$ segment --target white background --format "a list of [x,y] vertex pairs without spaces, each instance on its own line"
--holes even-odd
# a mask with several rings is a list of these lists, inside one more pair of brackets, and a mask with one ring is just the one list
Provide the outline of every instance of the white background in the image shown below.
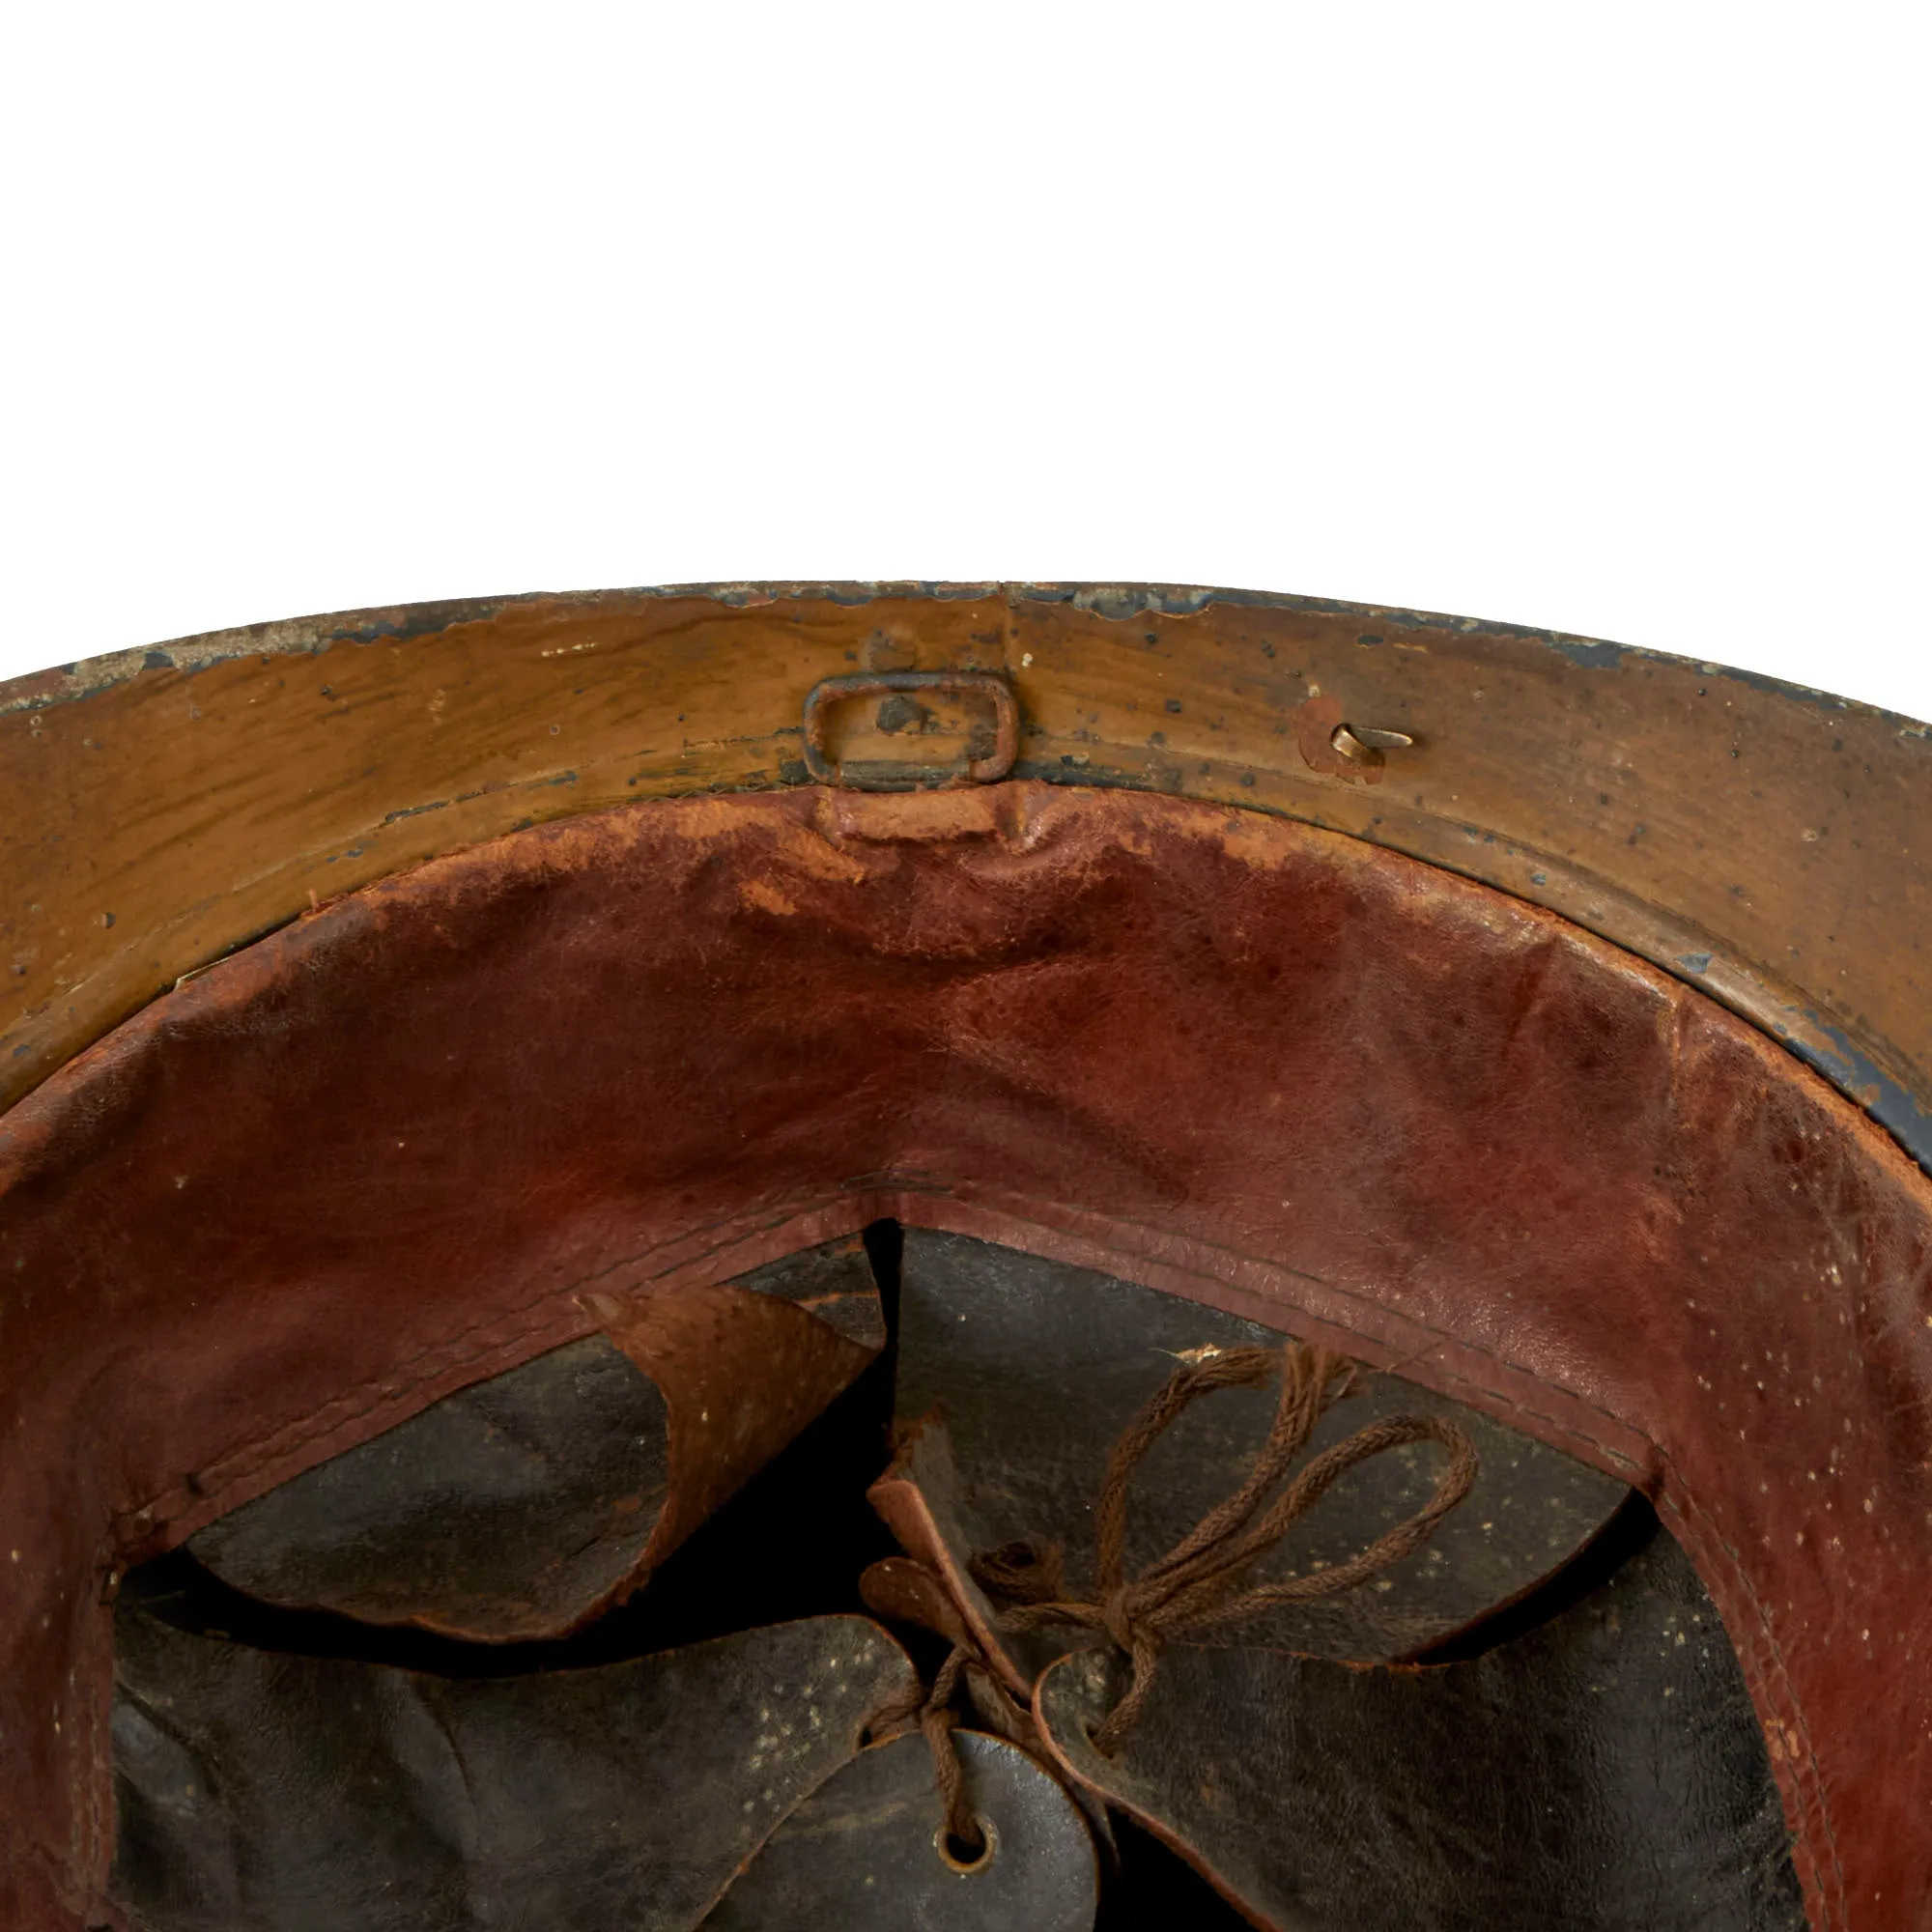
[[1146,579],[1290,590],[1549,626],[1751,668],[1932,718],[1932,600],[1926,595],[1928,12],[1922,5],[1635,4],[963,5],[301,6],[14,5],[0,31],[0,191],[5,200],[2,675],[235,623],[401,600],[755,576]]

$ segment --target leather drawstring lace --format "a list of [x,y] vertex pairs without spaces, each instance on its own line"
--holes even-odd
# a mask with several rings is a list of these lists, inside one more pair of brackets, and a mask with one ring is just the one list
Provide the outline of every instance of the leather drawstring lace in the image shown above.
[[955,1704],[962,1687],[970,1681],[975,1717],[1003,1737],[1039,1756],[1038,1741],[1030,1719],[977,1650],[965,1644],[955,1644],[936,1672],[930,1689],[874,1720],[874,1735],[888,1733],[910,1721],[917,1724],[930,1750],[945,1815],[945,1836],[950,1854],[966,1864],[985,1850],[986,1839],[964,1784],[964,1773],[952,1733],[961,1719]]
[[[1466,1433],[1450,1418],[1414,1412],[1377,1420],[1314,1457],[1284,1489],[1281,1485],[1322,1415],[1352,1387],[1356,1365],[1334,1353],[1290,1341],[1281,1349],[1247,1347],[1216,1351],[1179,1369],[1126,1428],[1110,1453],[1095,1514],[1096,1563],[1093,1590],[1083,1598],[1068,1589],[1061,1547],[1023,1539],[971,1559],[970,1574],[1001,1609],[999,1629],[1014,1635],[1059,1624],[1103,1633],[1130,1662],[1129,1687],[1090,1739],[1101,1755],[1112,1756],[1146,1706],[1163,1647],[1174,1638],[1242,1621],[1281,1605],[1328,1598],[1357,1587],[1419,1549],[1469,1493],[1479,1467]],[[1154,1443],[1194,1402],[1220,1389],[1263,1387],[1278,1372],[1282,1385],[1271,1429],[1243,1482],[1173,1547],[1130,1579],[1125,1573],[1128,1492],[1135,1473]],[[1241,1587],[1248,1573],[1347,1471],[1397,1447],[1433,1440],[1449,1454],[1429,1502],[1348,1560],[1303,1576]],[[915,1718],[931,1749],[952,1846],[969,1855],[984,1844],[952,1738],[958,1690],[969,1679],[978,1715],[1010,1740],[1037,1747],[1033,1719],[974,1647],[956,1642],[921,1701],[893,1716],[899,1723]]]
[[[1130,1687],[1092,1737],[1096,1749],[1111,1756],[1146,1706],[1162,1648],[1173,1638],[1241,1621],[1285,1605],[1331,1597],[1356,1587],[1416,1551],[1468,1493],[1479,1468],[1475,1450],[1463,1429],[1447,1417],[1417,1413],[1378,1419],[1314,1457],[1284,1489],[1279,1487],[1326,1409],[1350,1391],[1356,1369],[1346,1358],[1291,1341],[1281,1350],[1237,1347],[1182,1366],[1127,1427],[1111,1452],[1096,1510],[1096,1559],[1094,1588],[1083,1598],[1067,1589],[1060,1548],[1018,1542],[973,1560],[974,1580],[1004,1607],[1000,1628],[1015,1634],[1058,1624],[1104,1633],[1131,1663]],[[1279,1370],[1281,1387],[1273,1425],[1245,1480],[1170,1549],[1131,1579],[1124,1575],[1128,1492],[1134,1473],[1154,1443],[1191,1404],[1219,1389],[1262,1386]],[[1344,1562],[1303,1576],[1241,1587],[1248,1573],[1346,1472],[1394,1448],[1433,1440],[1448,1452],[1448,1462],[1428,1503]]]

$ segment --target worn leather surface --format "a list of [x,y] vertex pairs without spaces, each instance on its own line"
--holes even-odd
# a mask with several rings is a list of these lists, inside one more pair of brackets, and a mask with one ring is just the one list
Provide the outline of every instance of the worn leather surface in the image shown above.
[[[669,1480],[665,1506],[640,1562],[646,1571],[671,1552],[738,1489],[790,1443],[874,1359],[884,1339],[875,1289],[862,1293],[850,1284],[871,1275],[858,1240],[830,1244],[841,1252],[848,1278],[836,1302],[846,1317],[859,1316],[879,1340],[861,1343],[787,1298],[744,1286],[701,1284],[622,1298],[600,1293],[587,1298],[607,1323],[611,1338],[667,1393]],[[803,1271],[808,1280],[818,1280],[825,1258],[823,1249]]]
[[[160,990],[327,896],[522,826],[667,795],[804,782],[801,700],[830,674],[972,668],[1007,676],[1025,718],[1019,775],[1174,793],[1321,824],[1465,873],[1572,918],[1778,1030],[1932,1166],[1932,851],[1912,830],[1932,817],[1932,739],[1906,720],[1719,667],[1462,618],[1258,593],[1139,584],[737,584],[410,606],[278,621],[0,683],[0,1104],[10,1103]],[[831,706],[835,757],[906,756],[903,708],[848,702]],[[1413,734],[1416,743],[1378,767],[1337,755],[1326,732],[1344,721]],[[964,747],[945,736],[923,749],[941,766]]]
[[1672,1539],[1660,1535],[1596,1591],[1542,1628],[1484,1655],[1439,1667],[1352,1668],[1266,1647],[1169,1649],[1140,1722],[1108,1761],[1085,1738],[1118,1693],[1118,1663],[1099,1651],[1071,1657],[1048,1670],[1037,1701],[1041,1724],[1064,1766],[1179,1848],[1258,1924],[1283,1932],[1788,1932],[1804,1922],[1783,1819],[1740,1669],[1706,1593]]
[[1927,1182],[1848,1102],[1706,999],[1534,908],[1334,834],[1170,798],[1009,785],[957,795],[873,799],[810,791],[660,802],[523,833],[440,861],[323,908],[154,1004],[0,1121],[0,1915],[39,1932],[98,1911],[114,1835],[106,1776],[112,1582],[120,1568],[465,1385],[591,1331],[583,1295],[713,1282],[888,1214],[1047,1254],[1299,1332],[1458,1398],[1648,1491],[1694,1560],[1738,1650],[1788,1809],[1813,1925],[1895,1929],[1932,1910],[1932,1758],[1924,1662],[1932,1648],[1932,1214]]
[[869,1725],[914,1688],[910,1661],[880,1628],[860,1617],[830,1617],[753,1631],[601,1668],[464,1681],[331,1659],[287,1657],[185,1634],[132,1608],[117,1618],[114,1737],[119,1836],[112,1895],[138,1926],[171,1932],[481,1932],[483,1927],[623,1925],[643,1932],[689,1932],[787,1812],[858,1752]]
[[[965,1236],[909,1229],[901,1261],[895,1404],[909,1437],[899,1464],[871,1493],[906,1548],[949,1579],[987,1653],[1017,1664],[1012,1686],[1023,1693],[1074,1634],[998,1636],[993,1607],[968,1573],[972,1556],[1018,1540],[1058,1544],[1076,1586],[1094,1576],[1093,1513],[1112,1446],[1192,1350],[1280,1345],[1281,1333],[1175,1295]],[[1467,1432],[1481,1460],[1475,1487],[1423,1547],[1359,1590],[1270,1611],[1200,1640],[1275,1645],[1344,1661],[1388,1662],[1413,1655],[1522,1597],[1592,1540],[1630,1494],[1628,1485],[1460,1404],[1397,1377],[1365,1373],[1318,1424],[1295,1468],[1377,1419],[1413,1412],[1449,1413]],[[1277,1398],[1272,1389],[1225,1389],[1182,1413],[1140,1464],[1129,1496],[1125,1575],[1139,1576],[1243,1482],[1268,1435]],[[1347,1472],[1250,1576],[1256,1584],[1333,1567],[1427,1505],[1445,1461],[1435,1444],[1405,1444]]]
[[792,1810],[705,1920],[706,1932],[1092,1932],[1097,1904],[1098,1861],[1084,1820],[1065,1789],[1025,1752],[1003,1739],[965,1729],[952,1733],[969,1795],[987,1831],[988,1855],[966,1871],[947,1863],[940,1853],[945,1818],[925,1740],[914,1733],[862,1751]]
[[187,1546],[221,1579],[272,1605],[334,1610],[378,1625],[409,1624],[475,1641],[564,1633],[623,1586],[636,1571],[664,1504],[668,1471],[665,1408],[657,1387],[602,1336],[555,1349],[518,1369],[444,1398],[390,1431],[304,1472],[202,1529]]
[[[611,1306],[607,1317],[626,1344],[590,1336],[443,1399],[368,1442],[333,1457],[210,1524],[189,1541],[194,1555],[224,1580],[275,1605],[326,1608],[378,1624],[410,1624],[472,1641],[516,1641],[563,1635],[637,1587],[699,1520],[844,1386],[885,1340],[874,1283],[860,1244],[848,1238],[770,1265],[739,1285],[687,1290],[651,1307]],[[758,1398],[717,1405],[743,1432],[742,1441],[711,1425],[711,1390],[718,1378]],[[673,1435],[683,1461],[678,1495],[669,1495]],[[849,1335],[820,1322],[828,1309]]]

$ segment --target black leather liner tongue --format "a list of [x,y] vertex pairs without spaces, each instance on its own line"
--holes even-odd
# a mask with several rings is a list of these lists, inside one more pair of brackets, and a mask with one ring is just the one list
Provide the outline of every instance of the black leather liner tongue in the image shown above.
[[[897,1415],[903,1428],[937,1407],[948,1441],[917,1444],[897,1472],[926,1486],[953,1571],[973,1554],[1022,1537],[1061,1542],[1076,1585],[1092,1577],[1092,1515],[1110,1449],[1136,1413],[1193,1350],[1280,1344],[1281,1334],[1179,1297],[965,1236],[906,1230],[900,1284]],[[1591,1541],[1631,1494],[1627,1485],[1469,1408],[1396,1377],[1364,1373],[1317,1428],[1302,1461],[1381,1416],[1413,1411],[1453,1415],[1476,1444],[1481,1467],[1473,1490],[1423,1548],[1363,1587],[1331,1599],[1282,1607],[1201,1641],[1268,1644],[1341,1660],[1392,1661],[1417,1654],[1531,1590]],[[1221,1391],[1188,1408],[1141,1463],[1129,1495],[1126,1575],[1135,1576],[1241,1483],[1272,1423],[1276,1389]],[[1251,1575],[1259,1582],[1326,1567],[1352,1555],[1428,1502],[1443,1463],[1439,1448],[1420,1443],[1388,1452],[1346,1473]],[[1066,1646],[1033,1638],[1012,1645],[1029,1678]],[[982,1616],[991,1607],[966,1585]]]
[[[367,1442],[331,1458],[212,1522],[188,1541],[192,1555],[231,1585],[277,1606],[327,1609],[379,1625],[412,1624],[469,1640],[504,1641],[563,1635],[640,1581],[655,1534],[654,1561],[668,1553],[660,1527],[673,1472],[667,1391],[675,1396],[678,1378],[663,1372],[664,1390],[614,1341],[595,1334],[446,1397]],[[885,1341],[876,1285],[858,1239],[838,1240],[761,1267],[730,1285],[795,1305],[803,1331],[823,1322],[841,1339],[824,1387],[836,1393]],[[761,1334],[742,1341],[749,1365],[737,1398],[754,1401]],[[655,1360],[675,1359],[661,1343]]]
[[1143,1716],[1110,1761],[1085,1736],[1122,1689],[1118,1662],[1099,1651],[1065,1658],[1043,1677],[1037,1706],[1050,1746],[1067,1770],[1173,1844],[1261,1926],[1297,1932],[1801,1932],[1805,1920],[1779,1801],[1743,1676],[1716,1611],[1682,1550],[1662,1533],[1602,1586],[1533,1633],[1468,1661],[1433,1667],[1359,1668],[1263,1648],[1166,1650]]
[[444,1398],[385,1434],[317,1465],[212,1523],[188,1540],[191,1553],[225,1581],[271,1604],[327,1608],[376,1624],[417,1622],[463,1634],[515,1634],[563,1624],[614,1589],[637,1564],[659,1518],[668,1482],[666,1405],[657,1387],[609,1340],[595,1335],[547,1352],[521,1367]]
[[633,1932],[689,1932],[788,1812],[856,1754],[874,1720],[917,1691],[904,1651],[868,1619],[839,1615],[754,1630],[613,1665],[497,1679],[454,1680],[333,1660],[288,1657],[180,1634],[135,1609],[118,1613],[113,1739],[118,1837],[111,1894],[138,1924],[157,1932],[438,1932],[621,1926]]
[[791,1813],[704,1922],[707,1932],[1092,1932],[1097,1907],[1098,1866],[1094,1843],[1078,1809],[1064,1788],[1027,1753],[999,1738],[964,1730],[953,1733],[971,1802],[988,1829],[986,1856],[967,1870],[947,1862],[941,1849],[945,1813],[923,1737],[911,1734],[861,1752]]

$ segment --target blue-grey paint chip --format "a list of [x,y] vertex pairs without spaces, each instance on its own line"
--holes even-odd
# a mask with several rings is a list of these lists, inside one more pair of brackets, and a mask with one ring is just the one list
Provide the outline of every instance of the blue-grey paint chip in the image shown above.
[[1839,1030],[1809,1011],[1804,1017],[1833,1043],[1835,1052],[1818,1048],[1795,1037],[1787,1042],[1801,1057],[1848,1094],[1892,1135],[1920,1167],[1932,1176],[1932,1109],[1870,1061]]
[[1582,667],[1596,668],[1615,668],[1621,666],[1627,648],[1614,642],[1599,641],[1553,635],[1546,638],[1549,647],[1571,662]]

